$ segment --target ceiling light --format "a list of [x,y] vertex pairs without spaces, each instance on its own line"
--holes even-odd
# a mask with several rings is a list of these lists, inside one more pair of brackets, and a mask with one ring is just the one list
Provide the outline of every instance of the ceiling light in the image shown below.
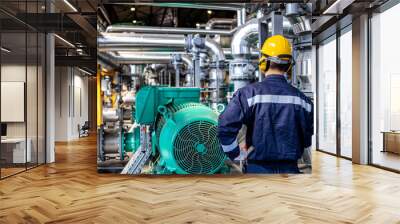
[[63,42],[69,46],[73,48],[75,48],[75,45],[65,39],[60,36],[56,34],[53,35]]
[[132,12],[136,10],[135,7],[131,7],[130,10],[131,12],[132,10]]
[[343,9],[344,9],[354,2],[356,0],[337,0],[322,13],[324,14],[339,14],[343,13]]
[[2,47],[0,48],[2,52],[3,51],[7,53],[10,53],[12,51],[6,48]]
[[136,24],[138,22],[135,20],[133,20],[132,23]]
[[207,12],[210,16],[213,12],[211,10],[207,10]]
[[200,27],[200,23],[196,23],[196,27],[199,28]]
[[78,71],[79,70],[84,73],[88,75],[93,75],[91,73],[85,70],[78,67]]
[[68,5],[74,12],[78,12],[78,11],[68,0],[64,0],[64,3]]

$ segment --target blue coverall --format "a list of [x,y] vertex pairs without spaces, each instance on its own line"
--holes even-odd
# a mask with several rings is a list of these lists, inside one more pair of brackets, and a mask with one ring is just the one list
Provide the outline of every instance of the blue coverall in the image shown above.
[[239,146],[237,140],[237,135],[243,124],[247,126],[246,143],[248,147],[253,146],[254,150],[249,153],[247,157],[247,163],[244,172],[249,173],[300,173],[296,162],[302,155],[305,148],[310,147],[312,142],[313,128],[313,102],[300,91],[288,83],[286,79],[283,75],[268,75],[263,81],[248,85],[236,91],[226,109],[219,117],[218,136],[223,150],[226,154],[232,160],[238,156],[240,152]]

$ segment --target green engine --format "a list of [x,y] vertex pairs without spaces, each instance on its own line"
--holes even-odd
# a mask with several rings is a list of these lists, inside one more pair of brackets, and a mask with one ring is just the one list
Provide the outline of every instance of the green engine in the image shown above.
[[224,164],[225,155],[220,148],[217,136],[217,128],[218,114],[210,108],[204,105],[199,103],[200,93],[200,89],[196,88],[178,88],[156,87],[145,87],[138,92],[136,103],[136,122],[140,124],[147,124],[152,126],[154,131],[152,136],[153,154],[157,159],[156,166],[154,170],[155,173],[164,174],[174,173],[179,174],[209,174],[225,172],[226,168]]

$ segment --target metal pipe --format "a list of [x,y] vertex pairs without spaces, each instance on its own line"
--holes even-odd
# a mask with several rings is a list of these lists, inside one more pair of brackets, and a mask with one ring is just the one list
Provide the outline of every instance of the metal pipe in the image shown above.
[[[168,63],[173,59],[173,55],[171,54],[159,54],[151,52],[148,53],[146,52],[139,53],[133,52],[130,54],[117,55],[110,53],[105,53],[101,52],[97,55],[102,58],[108,58],[106,59],[114,64],[153,64],[162,62],[163,63]],[[187,55],[182,54],[181,56],[182,58],[182,62],[187,65],[188,68],[193,68],[193,64],[191,58]]]
[[182,61],[187,65],[187,69],[188,71],[185,77],[186,85],[187,86],[194,86],[194,82],[193,84],[194,78],[194,70],[192,58],[188,55],[183,55],[185,54],[181,55]]
[[235,20],[236,19],[224,18],[212,18],[214,19],[210,19],[205,25],[205,28],[208,30],[212,29],[215,25],[223,24],[226,25],[232,25]]
[[213,61],[215,61],[215,67],[217,68],[212,69],[212,72],[210,72],[210,76],[209,80],[210,88],[215,88],[213,92],[211,94],[211,100],[213,104],[213,107],[216,108],[216,106],[220,101],[220,87],[222,86],[223,78],[223,69],[225,58],[225,56],[223,50],[220,45],[210,38],[206,38],[205,41],[205,47],[210,51],[213,53]]
[[103,46],[100,48],[98,48],[98,51],[101,52],[123,51],[130,52],[156,52],[161,54],[162,53],[176,53],[174,52],[184,53],[183,48],[181,47],[165,47],[155,46],[157,47],[149,46],[141,47],[135,46],[125,45],[120,45],[118,46],[113,47],[111,46]]
[[110,55],[102,53],[99,52],[98,55],[98,62],[103,65],[103,66],[108,67],[112,69],[114,69],[118,67],[117,63],[116,65],[113,59]]
[[212,52],[215,57],[215,60],[218,61],[223,61],[225,60],[225,56],[223,50],[218,43],[214,41],[214,40],[210,38],[206,38],[205,41],[205,47]]
[[109,47],[127,46],[132,47],[156,46],[169,47],[185,47],[185,36],[171,36],[165,35],[163,36],[157,35],[135,34],[133,35],[105,35],[102,37],[98,37],[98,48]]
[[245,24],[246,22],[246,8],[240,8],[242,9],[238,9],[237,12],[237,26],[239,27]]
[[103,57],[107,58],[113,62],[115,64],[145,64],[164,63],[168,63],[172,60],[172,56],[171,55],[167,55],[147,54],[142,54],[122,55],[117,55],[110,53],[99,52],[98,55],[99,57]]
[[243,7],[242,4],[238,3],[237,4],[233,3],[227,3],[219,4],[211,3],[207,4],[197,3],[184,3],[180,2],[176,3],[166,3],[146,2],[141,2],[137,3],[137,2],[128,3],[124,2],[125,3],[112,3],[115,4],[131,5],[142,6],[149,6],[164,7],[183,8],[200,9],[221,10],[231,11],[235,11]]
[[251,55],[249,44],[247,40],[250,35],[256,35],[258,32],[258,20],[256,19],[252,19],[245,24],[239,27],[238,28],[233,37],[232,40],[231,46],[232,52],[233,57],[235,58],[239,56],[246,56]]
[[295,35],[299,35],[310,34],[311,32],[311,27],[310,18],[309,18],[306,16],[288,16],[287,19],[290,23],[292,27],[293,31],[293,32]]
[[[99,52],[110,52],[117,51],[119,54],[132,53],[132,52],[140,54],[152,53],[157,54],[186,54],[182,47],[178,47],[174,48],[166,47],[164,48],[160,46],[156,47],[151,46],[145,47],[137,47],[128,45],[124,46],[125,45],[122,45],[114,47],[102,46],[101,48],[97,48]],[[229,57],[233,54],[231,48],[224,48],[221,50],[223,50],[225,57]],[[259,52],[255,50],[251,50],[251,58],[255,58],[259,56]]]
[[188,69],[193,69],[193,62],[191,58],[190,56],[189,58],[189,55],[182,54],[181,57],[183,62],[187,65]]
[[143,26],[113,25],[112,26],[108,26],[106,30],[107,33],[124,32],[128,33],[130,32],[137,33],[170,34],[197,34],[212,35],[216,35],[231,36],[232,35],[234,31],[230,30],[221,30],[217,29],[213,30],[209,29],[184,28],[166,27],[159,27]]
[[289,3],[285,5],[285,13],[286,17],[293,27],[293,33],[297,35],[303,35],[309,33],[311,33],[311,24],[310,20],[311,19],[306,16],[300,16],[301,14],[300,7],[298,3]]

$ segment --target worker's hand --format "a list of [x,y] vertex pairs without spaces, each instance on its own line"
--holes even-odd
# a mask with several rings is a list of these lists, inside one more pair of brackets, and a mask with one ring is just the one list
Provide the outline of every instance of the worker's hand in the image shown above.
[[246,143],[244,142],[243,142],[239,144],[239,147],[241,151],[246,151],[247,152],[248,151],[248,147]]
[[240,153],[239,156],[234,159],[234,160],[243,161],[247,159],[247,155],[248,155],[247,151],[241,150],[240,149]]

